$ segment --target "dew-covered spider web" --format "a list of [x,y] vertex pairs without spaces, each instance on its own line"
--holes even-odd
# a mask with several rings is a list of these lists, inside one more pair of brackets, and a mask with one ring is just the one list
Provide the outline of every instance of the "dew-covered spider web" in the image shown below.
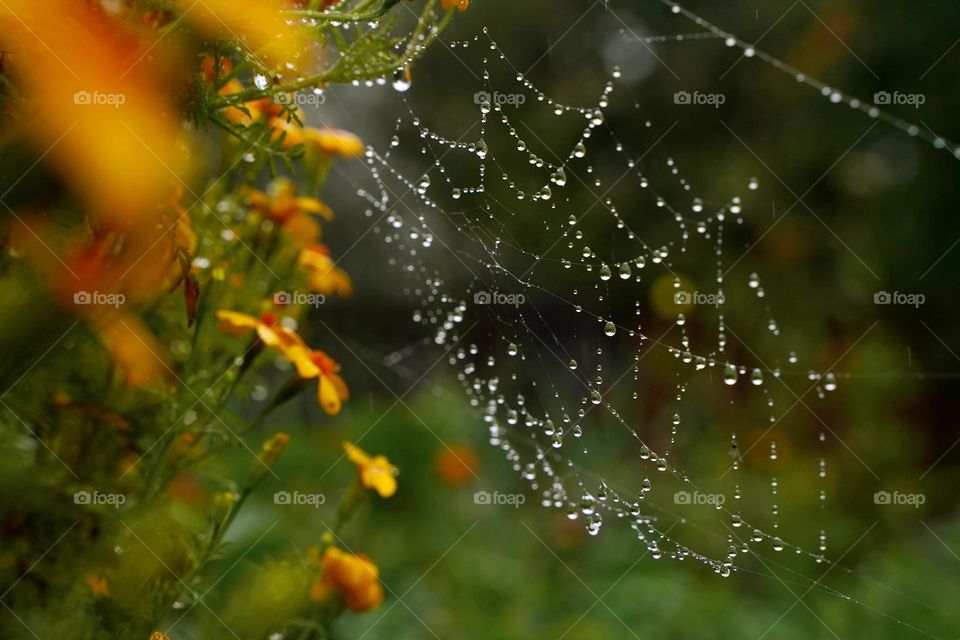
[[[580,87],[578,103],[552,98],[511,62],[509,48],[484,29],[472,37],[446,43],[458,74],[469,68],[477,81],[445,119],[429,121],[416,108],[418,83],[399,71],[393,82],[400,114],[383,144],[371,144],[364,159],[368,173],[355,183],[366,214],[388,249],[398,288],[417,305],[411,318],[445,354],[471,405],[484,420],[490,439],[547,509],[560,510],[595,536],[610,527],[628,527],[652,559],[700,564],[724,578],[746,571],[785,581],[799,594],[810,590],[847,601],[918,636],[936,637],[918,620],[904,620],[829,586],[824,573],[845,573],[905,597],[910,596],[845,566],[821,505],[831,500],[829,474],[861,471],[856,454],[825,420],[798,438],[807,440],[803,453],[784,452],[781,438],[792,411],[844,391],[851,378],[841,366],[846,350],[827,361],[796,352],[787,336],[791,318],[777,317],[778,297],[791,295],[742,258],[763,234],[761,195],[768,180],[746,172],[733,183],[714,184],[710,175],[690,175],[666,142],[681,120],[651,120],[624,77],[632,73],[628,59],[592,86]],[[960,147],[926,128],[813,78],[679,6],[667,2],[662,5],[673,34],[640,36],[624,26],[619,36],[646,46],[692,42],[730,50],[795,77],[798,92],[817,92],[827,102],[960,158]],[[785,454],[809,456],[809,478],[783,477],[779,462]],[[803,529],[785,530],[780,520],[785,509],[810,514]]]

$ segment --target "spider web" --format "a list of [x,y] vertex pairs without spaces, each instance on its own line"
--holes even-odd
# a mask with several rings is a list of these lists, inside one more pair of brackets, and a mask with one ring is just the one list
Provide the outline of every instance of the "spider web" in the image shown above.
[[[760,273],[745,270],[739,246],[753,247],[757,233],[751,226],[764,185],[748,174],[727,193],[696,185],[662,143],[679,121],[652,122],[620,81],[630,69],[613,68],[587,104],[567,105],[539,89],[485,30],[472,38],[448,44],[460,62],[476,70],[481,85],[456,108],[477,121],[460,135],[454,122],[428,123],[418,115],[402,73],[394,83],[403,104],[387,145],[369,147],[364,161],[370,177],[356,190],[391,253],[390,263],[402,274],[402,290],[418,307],[412,317],[446,353],[470,404],[483,416],[490,438],[547,509],[561,510],[595,536],[608,526],[629,526],[651,558],[700,563],[724,578],[742,571],[783,580],[773,568],[786,573],[799,592],[814,591],[848,601],[922,636],[937,636],[825,584],[821,579],[831,568],[910,597],[849,568],[828,555],[829,526],[816,507],[828,500],[826,473],[836,471],[828,441],[857,456],[825,422],[815,435],[817,495],[796,508],[812,511],[809,530],[783,532],[779,516],[800,490],[778,475],[778,438],[789,414],[810,392],[822,399],[852,378],[833,363],[805,367],[774,312],[776,291]],[[694,22],[701,32],[640,37],[625,27],[621,37],[648,44],[711,40],[790,75],[823,97],[960,158],[960,147],[937,134],[807,75],[679,6],[659,0],[675,18]],[[619,99],[635,116],[608,121],[608,106]],[[740,425],[720,431],[709,425]],[[552,122],[546,129],[529,123]]]

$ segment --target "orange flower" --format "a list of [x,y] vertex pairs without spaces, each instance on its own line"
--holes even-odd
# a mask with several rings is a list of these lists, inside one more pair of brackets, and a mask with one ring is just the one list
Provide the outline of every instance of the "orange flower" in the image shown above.
[[[242,107],[230,106],[223,109],[223,113],[231,122],[245,127],[260,119],[263,114],[261,110],[259,101],[249,101],[244,103]],[[243,84],[237,79],[231,79],[222,86],[217,92],[221,95],[229,95],[242,92],[244,88]]]
[[321,577],[311,586],[310,597],[314,602],[321,602],[326,599],[331,590],[339,590],[346,605],[350,610],[358,613],[373,610],[382,604],[384,594],[379,579],[379,568],[365,556],[347,553],[335,547],[328,547],[321,560]]
[[256,332],[258,339],[265,345],[279,350],[283,356],[297,367],[298,374],[302,377],[316,377],[316,368],[308,358],[300,357],[300,353],[309,354],[310,350],[296,332],[281,325],[276,315],[269,312],[262,313],[259,318],[238,312],[223,310],[218,310],[217,317],[220,321],[220,329],[237,336],[247,334],[252,330]]
[[349,399],[349,389],[339,374],[340,365],[322,351],[315,350],[310,353],[310,360],[317,367],[318,389],[317,393],[320,406],[330,415],[336,415],[340,411],[342,402]]
[[329,250],[324,244],[312,244],[301,250],[297,264],[309,270],[308,282],[312,291],[325,295],[337,294],[342,297],[348,297],[353,294],[352,283],[348,274],[336,266],[330,256]]
[[478,458],[470,447],[460,444],[453,444],[448,447],[444,447],[438,451],[435,457],[435,467],[438,474],[443,481],[450,486],[457,487],[465,485],[472,481],[476,476],[476,470],[479,466]]
[[149,640],[171,640],[170,636],[160,631],[155,631],[157,632],[152,633]]
[[212,85],[218,77],[224,77],[232,71],[232,64],[229,59],[222,57],[219,60],[219,71],[215,67],[214,57],[209,55],[204,55],[201,60],[200,67],[201,74],[206,82]]
[[455,6],[459,11],[464,11],[468,8],[470,0],[441,0],[441,5],[444,11],[448,11]]
[[284,177],[272,183],[267,193],[253,189],[245,190],[251,207],[272,221],[280,225],[289,237],[302,246],[315,241],[321,234],[321,229],[314,216],[319,216],[330,221],[333,217],[332,210],[316,198],[296,196],[294,183]]
[[361,140],[355,135],[347,131],[331,128],[318,129],[309,127],[306,131],[306,139],[316,144],[319,151],[325,154],[347,157],[357,156],[363,153],[364,146]]
[[343,447],[349,460],[358,468],[360,482],[363,487],[375,490],[382,498],[389,498],[396,492],[397,486],[396,476],[399,470],[390,463],[386,457],[382,455],[371,456],[352,443],[344,442]]
[[216,315],[221,322],[221,329],[235,335],[242,335],[252,330],[256,331],[259,340],[267,346],[277,349],[281,355],[295,366],[298,376],[305,380],[318,378],[318,403],[330,416],[339,413],[343,402],[349,398],[349,389],[339,374],[340,366],[323,351],[310,349],[295,332],[279,324],[275,314],[265,313],[258,318],[245,314],[221,309]]

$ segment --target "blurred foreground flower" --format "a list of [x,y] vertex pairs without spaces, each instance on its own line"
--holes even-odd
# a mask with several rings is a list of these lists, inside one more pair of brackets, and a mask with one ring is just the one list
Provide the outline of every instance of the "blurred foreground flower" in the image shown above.
[[373,562],[364,556],[350,554],[331,546],[326,549],[320,562],[321,568],[321,575],[311,587],[310,598],[315,602],[323,602],[333,590],[339,591],[343,598],[344,604],[353,612],[365,612],[379,607],[383,600],[384,594],[379,579],[379,569]]
[[373,489],[383,498],[389,498],[396,492],[397,486],[396,476],[399,470],[383,455],[370,456],[356,445],[345,441],[343,447],[349,460],[356,466],[359,472],[359,482],[364,488]]

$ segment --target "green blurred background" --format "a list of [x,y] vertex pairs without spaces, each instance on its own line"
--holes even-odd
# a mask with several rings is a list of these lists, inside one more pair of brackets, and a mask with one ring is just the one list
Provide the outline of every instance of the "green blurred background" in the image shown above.
[[[418,306],[404,293],[400,271],[383,273],[396,252],[382,241],[390,229],[365,214],[355,190],[371,183],[360,163],[335,173],[325,195],[339,215],[327,238],[356,284],[354,297],[322,306],[306,332],[341,362],[354,396],[341,415],[327,420],[305,401],[276,419],[276,427],[291,430],[295,441],[277,472],[284,482],[263,490],[261,508],[237,522],[237,550],[243,550],[277,519],[283,524],[257,544],[252,557],[280,552],[332,519],[332,504],[319,510],[275,507],[269,493],[294,488],[328,492],[345,485],[353,469],[317,456],[349,438],[401,467],[398,495],[359,514],[342,539],[377,560],[389,594],[381,610],[337,623],[343,638],[664,638],[955,637],[960,631],[954,586],[960,569],[960,529],[953,486],[959,462],[956,395],[960,332],[954,319],[960,250],[950,251],[960,233],[955,211],[957,161],[952,155],[827,99],[789,76],[714,39],[642,44],[633,37],[703,32],[658,2],[474,2],[444,35],[444,42],[470,40],[470,48],[437,46],[414,68],[412,89],[400,95],[390,87],[330,88],[317,120],[358,132],[383,151],[408,103],[431,129],[455,139],[478,117],[472,95],[483,88],[482,57],[491,57],[491,86],[514,92],[512,74],[476,36],[484,26],[531,82],[562,103],[593,105],[613,64],[625,71],[605,120],[635,149],[644,150],[672,123],[677,123],[649,160],[675,159],[685,178],[716,200],[744,190],[747,177],[756,176],[762,186],[725,242],[734,257],[754,245],[730,279],[758,271],[784,336],[768,349],[764,307],[732,308],[731,328],[759,350],[796,349],[803,367],[825,369],[842,357],[840,389],[819,400],[813,393],[778,426],[776,471],[765,463],[767,441],[744,461],[745,509],[765,524],[771,501],[764,488],[772,473],[781,479],[779,534],[815,551],[819,529],[828,531],[827,557],[843,559],[835,568],[762,545],[756,557],[738,556],[739,571],[724,580],[694,560],[652,559],[627,526],[611,520],[594,539],[561,511],[544,509],[510,462],[487,443],[487,428],[466,400],[443,353],[410,318]],[[933,2],[734,2],[692,2],[683,6],[829,85],[868,100],[878,91],[924,94],[923,106],[891,106],[890,111],[952,139],[960,139],[953,108],[958,102],[958,7]],[[678,454],[693,477],[722,473],[731,430],[748,443],[760,432],[765,415],[756,397],[737,396],[735,405],[714,385],[691,393]],[[652,357],[643,369],[644,409],[629,420],[652,419],[646,438],[663,444],[670,428],[653,421],[669,402],[674,364]],[[730,532],[721,513],[696,513],[692,523],[659,512],[659,525],[695,548],[721,554]],[[600,438],[585,460],[637,491],[636,448]],[[511,218],[511,232],[527,247],[541,247],[557,236],[536,215]],[[596,340],[576,330],[567,308],[541,301],[554,331],[588,351]],[[448,287],[466,297],[471,281],[451,253],[433,249],[427,259],[448,278]],[[550,142],[566,140],[550,114],[531,105],[518,116]],[[448,446],[477,463],[456,487],[440,471]],[[873,305],[875,291],[922,292],[927,300],[920,308]],[[713,255],[702,246],[683,258],[685,272],[703,282],[714,270]],[[392,163],[414,176],[424,168],[419,141],[395,149]],[[921,508],[876,505],[871,496],[881,490],[923,493]],[[681,91],[723,92],[723,106],[676,106],[672,95]],[[526,493],[521,507],[475,504],[474,491]],[[670,238],[673,226],[640,210],[633,219],[648,237]],[[670,321],[652,312],[652,294],[644,288],[644,327],[655,336]],[[625,181],[616,194],[623,210],[641,198],[635,181]],[[601,151],[593,161],[606,178],[623,169]],[[478,253],[438,221],[438,234],[463,252]],[[692,319],[690,333],[712,331],[709,318]],[[520,157],[505,160],[508,174],[526,170]],[[820,454],[829,458],[827,479],[815,474]],[[568,294],[577,283],[573,274],[553,287]],[[833,433],[823,445],[816,441],[825,424]],[[822,487],[829,497],[822,507],[815,497]],[[672,509],[668,492],[656,497]],[[733,353],[746,355],[731,336]],[[610,304],[631,310],[629,300]]]

